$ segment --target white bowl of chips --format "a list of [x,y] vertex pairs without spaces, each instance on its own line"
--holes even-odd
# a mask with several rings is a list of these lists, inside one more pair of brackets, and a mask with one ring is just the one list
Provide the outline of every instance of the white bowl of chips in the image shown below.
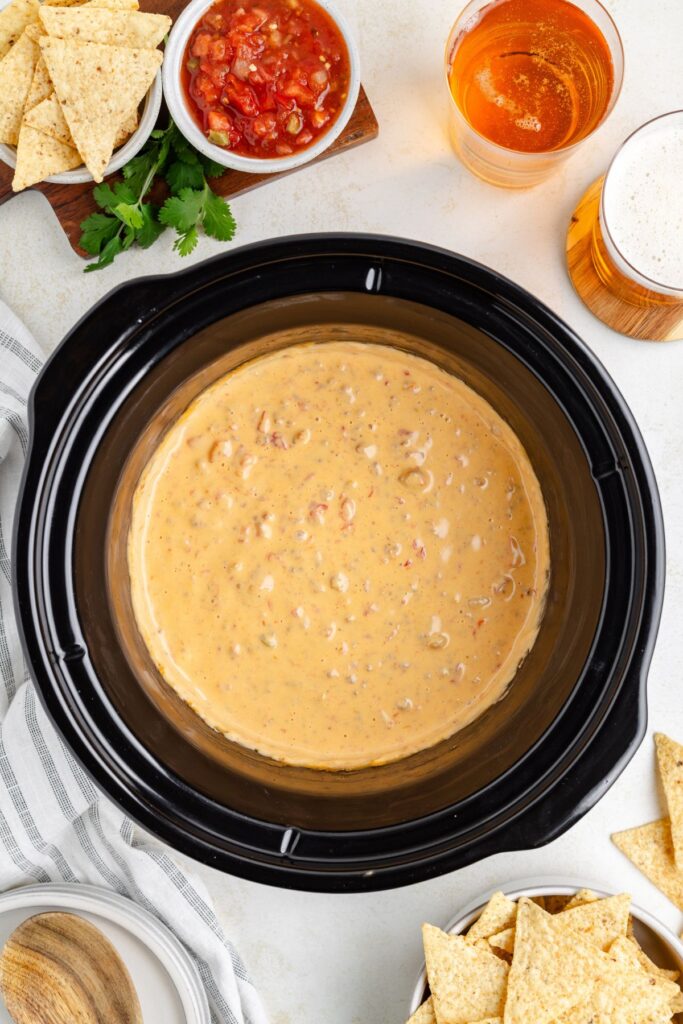
[[[156,77],[144,101],[137,128],[129,135],[127,139],[114,153],[104,172],[105,178],[119,170],[140,151],[149,138],[159,115],[163,94],[160,71]],[[62,184],[82,184],[93,180],[93,176],[83,164],[76,168],[47,176],[44,180],[49,183]],[[16,168],[16,148],[0,143],[0,159],[12,168]]]
[[14,189],[18,190],[44,180],[65,185],[96,181],[121,168],[142,148],[153,130],[163,97],[160,70],[163,55],[157,48],[172,21],[166,16],[139,12],[137,0],[91,0],[69,7],[61,0],[10,0],[9,4],[0,0],[0,159],[15,169]]
[[615,894],[584,880],[544,878],[517,882],[473,901],[447,924],[444,931],[427,924],[423,928],[426,962],[420,972],[408,1010],[409,1024],[442,1024],[446,1022],[498,1024],[516,1024],[589,1024],[594,1021],[630,1020],[664,1024],[683,1010],[683,999],[678,980],[683,968],[683,942],[648,912],[632,904],[628,894]]

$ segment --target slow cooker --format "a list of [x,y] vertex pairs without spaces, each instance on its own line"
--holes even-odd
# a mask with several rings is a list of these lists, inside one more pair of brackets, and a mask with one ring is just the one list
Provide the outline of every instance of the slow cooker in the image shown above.
[[[391,887],[427,878],[501,851],[540,846],[562,833],[601,797],[631,757],[645,732],[647,674],[660,614],[664,581],[664,540],[660,504],[649,458],[632,416],[606,371],[576,335],[537,299],[494,271],[448,251],[391,238],[349,234],[300,236],[244,247],[168,277],[149,277],[121,285],[94,307],[63,340],[36,382],[30,405],[31,437],[15,531],[16,603],[28,664],[48,713],[75,756],[101,789],[136,821],[172,846],[214,867],[262,882],[308,890],[353,891]],[[208,727],[165,685],[137,634],[128,591],[125,546],[134,483],[161,434],[207,384],[248,358],[299,341],[346,338],[396,346],[430,358],[480,392],[512,426],[526,447],[544,491],[550,525],[552,570],[543,628],[504,698],[456,736],[400,762],[350,772],[325,772],[285,766],[231,742]]]

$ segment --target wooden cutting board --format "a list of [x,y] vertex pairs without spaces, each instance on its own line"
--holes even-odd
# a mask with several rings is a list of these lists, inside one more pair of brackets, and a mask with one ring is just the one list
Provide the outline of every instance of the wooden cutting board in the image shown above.
[[[74,250],[81,255],[85,255],[79,248],[80,224],[96,207],[92,198],[93,181],[80,185],[63,185],[42,183],[32,187],[44,194],[50,203]],[[357,105],[345,129],[329,149],[312,163],[325,159],[371,140],[377,136],[379,127],[376,117],[365,92],[361,86]],[[212,180],[211,185],[215,192],[226,198],[233,198],[284,174],[254,174],[228,170],[220,178]],[[142,0],[141,9],[151,12],[168,14],[175,20],[186,5],[185,0]],[[0,205],[15,195],[10,188],[14,170],[0,161]],[[158,123],[165,126],[169,117],[163,104]],[[293,173],[308,166],[283,173]]]

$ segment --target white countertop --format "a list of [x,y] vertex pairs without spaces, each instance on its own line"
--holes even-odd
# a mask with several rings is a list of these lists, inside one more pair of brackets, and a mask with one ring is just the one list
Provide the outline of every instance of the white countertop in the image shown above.
[[[451,154],[445,133],[442,52],[448,30],[461,6],[459,0],[357,0],[365,84],[381,124],[379,140],[246,195],[233,203],[240,243],[303,231],[364,230],[404,236],[445,246],[485,262],[535,293],[570,323],[605,364],[632,407],[648,445],[661,490],[668,541],[667,591],[660,633],[650,675],[650,731],[663,730],[683,742],[682,670],[683,620],[683,344],[648,344],[619,337],[594,320],[573,293],[564,268],[564,244],[567,221],[584,188],[604,169],[617,144],[636,126],[658,113],[683,106],[683,4],[677,0],[605,0],[623,35],[626,54],[625,90],[608,124],[548,183],[522,193],[499,191],[470,176]],[[365,895],[330,896],[285,892],[238,880],[200,867],[227,929],[245,959],[276,1024],[402,1024],[420,960],[419,926],[424,919],[442,924],[477,892],[512,879],[539,873],[580,874],[627,891],[678,931],[683,924],[680,914],[610,845],[609,832],[646,822],[660,814],[654,781],[653,743],[649,735],[637,755],[606,797],[564,837],[538,851],[501,855],[439,879],[397,891]],[[0,294],[49,351],[93,303],[119,282],[144,274],[171,272],[184,265],[172,251],[170,233],[149,250],[129,253],[104,272],[85,275],[43,197],[29,192],[0,207]],[[224,250],[224,245],[202,238],[193,262]]]

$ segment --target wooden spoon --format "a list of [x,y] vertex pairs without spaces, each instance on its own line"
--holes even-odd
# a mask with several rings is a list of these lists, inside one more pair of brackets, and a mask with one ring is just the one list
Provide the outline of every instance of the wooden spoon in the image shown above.
[[9,1012],[16,1024],[143,1024],[139,1001],[128,971],[110,942],[95,926],[74,914],[51,912],[37,915],[26,920],[9,936],[0,958],[0,989]]

